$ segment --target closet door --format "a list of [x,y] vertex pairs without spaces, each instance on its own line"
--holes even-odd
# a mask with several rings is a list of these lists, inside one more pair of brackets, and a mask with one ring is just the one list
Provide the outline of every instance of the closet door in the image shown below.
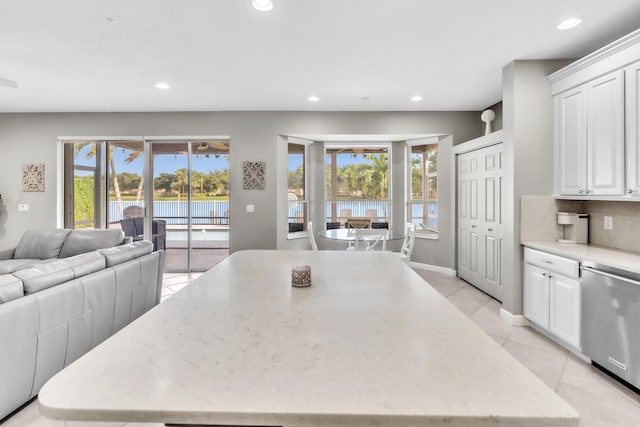
[[483,262],[480,258],[480,252],[481,240],[479,234],[480,213],[478,205],[482,198],[479,193],[481,189],[480,174],[480,158],[477,151],[458,155],[458,276],[472,283],[482,281],[481,266]]
[[501,241],[502,159],[502,144],[493,146],[458,155],[458,276],[497,299],[502,300],[501,272]]
[[481,220],[479,233],[482,239],[482,248],[484,261],[482,271],[482,282],[477,286],[482,290],[500,300],[502,299],[502,290],[500,276],[500,246],[501,200],[501,181],[502,175],[501,160],[501,144],[480,150],[482,185],[483,200],[479,204]]

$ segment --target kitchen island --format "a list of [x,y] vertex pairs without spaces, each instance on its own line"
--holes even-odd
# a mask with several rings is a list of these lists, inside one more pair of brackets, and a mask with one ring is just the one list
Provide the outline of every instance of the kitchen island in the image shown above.
[[[52,378],[38,395],[42,414],[61,420],[139,422],[248,426],[442,426],[578,426],[578,414],[566,403],[393,254],[387,252],[300,251],[239,251]],[[291,287],[291,266],[311,265],[312,286],[307,288]]]

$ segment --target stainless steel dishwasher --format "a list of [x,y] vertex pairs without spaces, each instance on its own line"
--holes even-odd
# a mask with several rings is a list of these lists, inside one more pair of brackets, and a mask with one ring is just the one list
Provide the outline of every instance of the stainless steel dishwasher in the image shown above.
[[636,387],[640,387],[640,275],[602,265],[584,262],[582,266],[582,317],[581,322],[582,352],[600,366]]

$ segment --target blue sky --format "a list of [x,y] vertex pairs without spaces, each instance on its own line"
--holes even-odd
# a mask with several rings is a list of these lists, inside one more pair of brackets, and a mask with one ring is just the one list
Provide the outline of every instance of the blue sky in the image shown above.
[[[187,168],[187,154],[164,154],[155,156],[155,161],[154,172],[156,177],[162,173],[173,173],[176,169]],[[201,154],[193,157],[192,164],[193,170],[206,173],[217,170],[228,169],[228,160],[222,155],[217,160],[213,154],[208,158]],[[115,149],[113,152],[117,173],[126,172],[133,173],[141,175],[144,165],[144,160],[142,156],[130,163],[124,161],[129,154],[129,150]],[[91,165],[95,163],[95,159],[86,159],[85,155],[90,147],[85,147],[79,154],[76,159],[76,164],[85,165]]]

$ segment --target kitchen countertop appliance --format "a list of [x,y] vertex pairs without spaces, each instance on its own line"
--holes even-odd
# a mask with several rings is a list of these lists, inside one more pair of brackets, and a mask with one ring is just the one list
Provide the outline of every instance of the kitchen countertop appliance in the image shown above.
[[606,266],[585,262],[581,265],[582,275],[582,310],[581,314],[582,336],[582,352],[596,364],[636,387],[640,387],[640,335],[638,331],[640,327],[640,275]]
[[584,244],[588,242],[588,221],[589,215],[582,213],[557,212],[557,220],[558,224],[563,225],[563,237],[556,240],[560,243],[575,243]]

